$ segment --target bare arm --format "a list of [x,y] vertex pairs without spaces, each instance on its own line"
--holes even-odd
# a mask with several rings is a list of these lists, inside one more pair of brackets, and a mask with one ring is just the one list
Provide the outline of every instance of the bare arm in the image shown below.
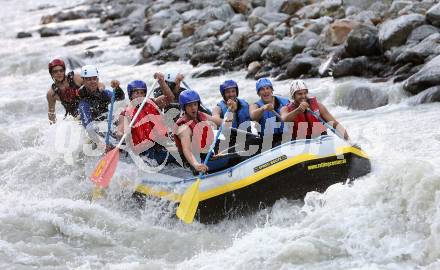
[[223,121],[220,117],[216,117],[209,115],[205,113],[202,113],[207,117],[208,121],[210,121],[214,123],[216,124],[214,125],[217,125],[217,128],[219,125],[220,127]]
[[51,87],[48,91],[46,96],[48,104],[48,118],[50,122],[50,124],[52,124],[56,122],[56,118],[55,109],[56,100],[59,100],[59,97],[56,95],[55,94],[52,88]]
[[80,76],[79,74],[75,73],[74,72],[73,80],[76,85],[79,86],[83,85],[83,80]]
[[[176,84],[175,86],[174,93],[179,93],[180,88],[180,84],[184,79],[184,75],[180,73],[178,73],[176,77],[175,84]],[[178,98],[177,96],[176,98]]]
[[264,111],[264,106],[262,107],[257,107],[259,106],[255,104],[251,104],[249,107],[249,112],[251,120],[255,121],[259,121],[263,115]]
[[155,99],[154,100],[158,107],[162,109],[166,107],[173,101],[175,97],[173,93],[166,82],[165,82],[163,74],[159,73],[155,73],[153,78],[157,79],[162,90],[163,95],[160,96]]
[[220,121],[220,124],[222,120],[221,115],[221,110],[219,106],[215,106],[212,111],[212,118],[216,120],[217,121],[215,122]]
[[181,141],[182,149],[182,151],[185,157],[188,162],[196,171],[201,172],[205,172],[209,169],[208,168],[207,166],[203,164],[198,162],[194,156],[191,150],[191,130],[185,125],[183,125],[178,128],[177,134]]
[[301,107],[299,107],[290,112],[289,113],[288,108],[289,107],[285,106],[283,107],[282,107],[280,112],[281,120],[281,121],[286,122],[293,122],[297,115],[304,112],[305,111],[301,110]]
[[121,139],[125,132],[125,118],[121,113],[118,118],[118,124],[117,128],[116,135],[118,139]]
[[349,140],[349,136],[347,131],[333,116],[322,103],[318,103],[320,113],[322,118],[337,130],[340,134],[343,134],[344,138],[344,139]]

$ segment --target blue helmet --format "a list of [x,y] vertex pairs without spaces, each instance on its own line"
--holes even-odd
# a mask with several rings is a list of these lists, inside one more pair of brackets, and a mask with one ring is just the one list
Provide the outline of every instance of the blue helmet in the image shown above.
[[144,90],[146,93],[147,89],[147,86],[145,82],[141,80],[133,80],[135,81],[131,81],[127,86],[127,90],[129,98],[131,99],[132,93],[135,89]]
[[198,101],[200,104],[200,97],[198,93],[196,91],[192,90],[185,90],[181,92],[179,96],[179,103],[181,110],[184,110],[185,106],[186,105],[190,103]]
[[220,92],[223,97],[224,97],[226,89],[232,88],[236,88],[236,93],[238,97],[239,91],[238,84],[233,80],[225,80],[220,86]]
[[269,86],[270,87],[273,89],[273,86],[271,82],[268,78],[264,77],[265,78],[259,78],[261,79],[257,80],[256,84],[256,88],[257,94],[258,94],[261,88]]

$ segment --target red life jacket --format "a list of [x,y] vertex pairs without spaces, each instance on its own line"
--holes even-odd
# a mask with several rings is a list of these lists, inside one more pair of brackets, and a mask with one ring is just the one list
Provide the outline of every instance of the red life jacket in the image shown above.
[[[152,100],[148,100],[142,109],[135,122],[131,129],[131,133],[133,145],[136,145],[147,140],[151,141],[156,142],[160,140],[166,139],[167,134],[168,130],[159,111],[158,110],[156,105]],[[128,115],[131,122],[138,109],[137,107],[132,108],[126,108],[120,115],[126,116]]]
[[208,120],[207,116],[203,113],[199,111],[197,117],[197,119],[193,120],[188,119],[185,115],[179,118],[176,122],[174,136],[176,145],[180,153],[182,153],[182,145],[180,139],[176,134],[179,126],[185,125],[189,127],[192,133],[192,138],[191,140],[192,144],[192,148],[200,153],[201,149],[203,149],[207,146],[211,145],[213,141],[214,137],[212,129],[210,125],[206,121]]
[[68,87],[63,90],[62,90],[54,84],[52,84],[52,88],[55,94],[59,96],[61,103],[65,109],[66,111],[65,115],[67,116],[69,114],[75,117],[78,113],[79,100],[80,100],[78,88],[79,90],[80,86],[77,86],[74,81],[74,72],[72,71],[67,74],[66,78],[68,83]]
[[[294,124],[292,134],[292,139],[296,140],[297,139],[312,138],[327,134],[326,133],[327,128],[311,113],[307,111],[303,113],[299,113],[294,120]],[[316,97],[309,97],[308,102],[310,106],[310,110],[311,110],[320,115],[319,106]],[[287,106],[288,112],[292,112],[294,110],[299,107],[294,102],[290,102]]]

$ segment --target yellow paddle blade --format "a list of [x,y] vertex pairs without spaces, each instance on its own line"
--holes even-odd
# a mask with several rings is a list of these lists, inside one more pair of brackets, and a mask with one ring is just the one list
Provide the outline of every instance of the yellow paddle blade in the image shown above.
[[182,197],[178,208],[176,212],[177,217],[187,224],[192,223],[199,203],[199,196],[200,192],[199,188],[200,184],[200,179],[197,179],[195,183],[190,186],[185,192]]
[[94,201],[99,199],[103,197],[102,187],[101,189],[99,186],[95,186],[95,187],[92,194],[92,201]]

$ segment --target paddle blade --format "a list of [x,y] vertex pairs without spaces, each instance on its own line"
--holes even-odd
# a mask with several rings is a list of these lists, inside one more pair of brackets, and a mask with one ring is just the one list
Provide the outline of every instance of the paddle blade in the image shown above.
[[98,187],[100,186],[95,186],[95,188],[92,194],[92,201],[95,201],[102,198],[103,196],[103,192],[102,188]]
[[119,159],[119,150],[120,149],[116,148],[106,154],[99,162],[92,173],[90,177],[93,182],[99,187],[104,188],[108,187],[110,181],[114,173],[117,166],[117,163]]
[[178,208],[176,212],[177,217],[187,224],[192,223],[199,203],[199,196],[200,192],[199,188],[200,184],[200,179],[196,179],[198,180],[188,188],[185,192],[182,197]]

